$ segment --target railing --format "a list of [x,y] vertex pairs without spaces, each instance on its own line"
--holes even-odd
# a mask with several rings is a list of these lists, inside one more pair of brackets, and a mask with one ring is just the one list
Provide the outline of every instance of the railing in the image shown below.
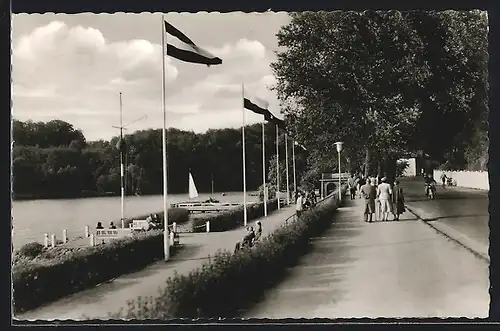
[[[331,193],[325,197],[319,200],[310,207],[316,207],[318,206],[328,199],[329,199],[333,196],[337,195],[339,193],[337,192],[333,192]],[[286,219],[285,218],[284,226],[288,225],[288,223],[292,218],[294,222],[295,221],[297,220],[297,214],[295,213]]]

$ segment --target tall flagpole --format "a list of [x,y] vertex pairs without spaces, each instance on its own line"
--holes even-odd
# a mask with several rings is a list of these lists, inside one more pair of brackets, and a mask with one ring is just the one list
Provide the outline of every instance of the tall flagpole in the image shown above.
[[243,188],[244,220],[244,226],[247,226],[247,201],[246,180],[246,162],[245,141],[245,117],[244,96],[245,98],[244,89],[244,84],[242,84],[242,118],[243,122],[242,129],[242,150],[243,156],[242,154],[243,172]]
[[164,15],[162,14],[161,27],[162,25],[162,98],[163,116],[162,139],[162,149],[163,171],[163,198],[164,220],[164,260],[168,262],[169,256],[169,244],[168,221],[168,211],[167,188],[167,133],[166,126],[167,128],[166,107],[166,85],[165,76],[166,72],[165,63],[165,58],[166,54],[165,49],[165,32]]
[[121,227],[124,228],[124,207],[125,209],[124,202],[125,197],[124,178],[124,167],[123,138],[123,126],[122,105],[122,92],[119,93],[120,111],[120,168],[121,180],[120,178],[121,186]]
[[277,124],[276,126],[276,171],[277,179],[276,177],[277,183],[276,189],[277,205],[278,209],[280,209],[280,190],[279,179],[280,175],[279,166],[279,147],[278,143],[279,139],[279,129]]
[[267,217],[267,197],[266,178],[266,172],[265,151],[265,125],[263,121],[262,123],[262,156],[263,184],[264,204],[264,217]]
[[[293,140],[292,149],[292,153],[293,171],[293,177],[294,187],[294,191],[295,195],[297,193],[296,176],[296,169],[295,152],[295,140]],[[294,198],[294,203],[295,201],[295,196]]]
[[290,197],[289,178],[289,170],[288,149],[288,145],[287,140],[288,142],[288,136],[286,132],[285,135],[285,150],[286,160],[285,164],[286,168],[286,177],[287,183],[286,181],[287,197],[287,205],[291,204],[290,203]]

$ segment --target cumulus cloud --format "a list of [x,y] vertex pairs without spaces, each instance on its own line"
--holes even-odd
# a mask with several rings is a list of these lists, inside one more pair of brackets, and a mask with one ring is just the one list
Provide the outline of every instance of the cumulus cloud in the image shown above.
[[[118,122],[118,92],[123,92],[124,123],[146,114],[149,119],[136,124],[135,129],[160,127],[162,117],[161,56],[162,48],[160,44],[143,39],[110,41],[100,30],[89,26],[70,26],[60,21],[53,21],[46,25],[38,27],[13,41],[13,117],[23,120],[31,119],[44,121],[56,118],[68,121],[82,130],[88,139],[107,139],[116,134],[110,127]],[[166,56],[167,88],[167,108],[169,116],[169,126],[201,132],[211,128],[236,127],[241,126],[241,85],[268,100],[278,114],[276,96],[267,88],[275,83],[269,64],[274,58],[274,53],[257,40],[250,40],[243,36],[239,40],[218,46],[200,45],[224,60],[222,65],[208,67],[184,63]],[[260,117],[249,113],[247,123],[261,121]]]

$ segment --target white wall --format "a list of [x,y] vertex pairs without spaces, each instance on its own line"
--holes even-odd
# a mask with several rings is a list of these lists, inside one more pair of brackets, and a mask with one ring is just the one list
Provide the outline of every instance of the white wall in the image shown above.
[[[488,171],[444,171],[445,174],[449,177],[456,181],[457,186],[462,187],[480,189],[485,190],[489,190],[489,186]],[[441,183],[441,175],[443,171],[439,170],[434,170],[434,179],[439,183]]]
[[406,169],[403,174],[404,177],[408,177],[417,176],[416,161],[416,159],[415,158],[412,158],[408,159],[402,159],[398,160],[398,162],[402,162],[404,161],[408,162],[409,166]]

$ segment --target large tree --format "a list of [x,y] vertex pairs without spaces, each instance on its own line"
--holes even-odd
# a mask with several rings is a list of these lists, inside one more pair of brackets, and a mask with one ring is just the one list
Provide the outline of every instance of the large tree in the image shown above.
[[[425,46],[424,59],[429,65],[431,74],[420,97],[424,111],[418,122],[417,129],[413,144],[436,159],[451,161],[457,167],[462,168],[466,166],[465,151],[469,150],[469,162],[474,162],[484,149],[483,145],[487,145],[487,140],[480,138],[487,130],[487,108],[488,40],[488,23],[486,13],[479,11],[448,11],[439,12],[429,11],[415,11],[404,14],[416,30]],[[480,145],[480,151],[471,152],[476,145]]]
[[286,50],[278,54],[276,63],[271,64],[277,80],[277,92],[287,117],[293,117],[299,138],[309,147],[317,150],[318,154],[332,157],[336,152],[333,143],[338,140],[344,141],[346,153],[351,155],[353,160],[359,158],[359,149],[365,152],[365,173],[373,173],[370,160],[375,151],[382,158],[387,159],[412,147],[408,145],[408,137],[412,136],[421,111],[418,96],[429,74],[428,66],[422,61],[423,45],[416,32],[399,11],[384,12],[374,11],[356,12],[336,11],[335,12],[299,13],[291,14],[291,22],[278,32],[278,44]]

